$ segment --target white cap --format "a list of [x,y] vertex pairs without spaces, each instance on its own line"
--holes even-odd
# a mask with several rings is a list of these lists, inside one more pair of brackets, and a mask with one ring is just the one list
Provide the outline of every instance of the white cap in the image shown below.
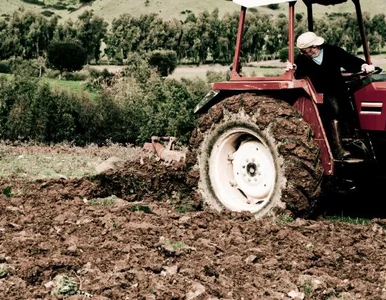
[[300,49],[304,49],[313,46],[319,46],[323,44],[324,43],[324,39],[323,38],[318,36],[313,32],[306,32],[302,34],[297,38],[297,47]]

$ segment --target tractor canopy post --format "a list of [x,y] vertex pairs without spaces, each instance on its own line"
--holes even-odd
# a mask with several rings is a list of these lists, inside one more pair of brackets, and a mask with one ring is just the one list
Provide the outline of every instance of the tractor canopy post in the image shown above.
[[[288,50],[288,58],[291,64],[292,63],[293,65],[294,61],[294,46],[295,42],[294,31],[295,24],[294,26],[295,15],[294,17],[295,11],[295,3],[297,2],[289,2],[289,12],[288,31],[288,41],[289,45]],[[291,79],[293,79],[294,74],[295,73],[291,72]]]
[[306,1],[307,13],[308,27],[308,31],[314,32],[312,31],[314,31],[313,22],[313,8],[311,3],[307,2]]
[[242,39],[244,28],[246,12],[247,8],[243,6],[241,6],[241,8],[239,18],[238,28],[236,40],[235,51],[231,73],[231,78],[238,77],[240,77],[239,73],[240,65],[240,55]]
[[357,17],[360,33],[363,45],[363,48],[365,59],[368,64],[372,64],[371,61],[369,50],[369,48],[367,38],[365,31],[365,28],[362,13],[360,2],[359,0],[352,0],[355,6]]

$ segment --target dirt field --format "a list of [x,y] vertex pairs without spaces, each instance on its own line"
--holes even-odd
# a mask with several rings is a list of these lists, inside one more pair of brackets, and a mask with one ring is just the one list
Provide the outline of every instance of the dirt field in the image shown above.
[[[295,220],[277,219],[257,220],[248,213],[218,213],[204,207],[195,189],[196,181],[182,166],[166,166],[152,159],[125,162],[123,167],[101,174],[72,179],[61,178],[26,181],[18,177],[0,178],[1,193],[0,202],[0,299],[260,299],[364,299],[369,300],[386,299],[386,257],[385,220],[374,218],[366,225],[332,222],[321,218],[317,220]],[[40,151],[57,153],[66,149],[51,147]]]

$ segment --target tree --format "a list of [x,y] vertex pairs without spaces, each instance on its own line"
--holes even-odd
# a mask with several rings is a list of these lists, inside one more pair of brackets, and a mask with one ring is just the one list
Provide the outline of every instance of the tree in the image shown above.
[[105,52],[109,58],[111,58],[120,61],[126,60],[129,54],[137,51],[137,46],[140,40],[140,28],[135,25],[136,21],[130,14],[123,14],[117,19],[113,19],[110,32],[107,37],[106,41],[106,47]]
[[48,47],[47,56],[48,61],[51,66],[60,71],[60,77],[64,71],[68,71],[70,72],[79,70],[83,67],[86,62],[87,58],[87,54],[84,48],[79,44],[75,42],[69,41],[64,42],[55,42],[51,43]]
[[175,51],[167,50],[155,50],[150,53],[149,58],[149,64],[152,66],[156,67],[160,75],[165,77],[172,73],[175,69],[177,66],[177,55]]
[[94,15],[92,11],[85,11],[78,17],[78,21],[76,22],[77,34],[77,39],[81,42],[82,46],[87,52],[87,63],[89,63],[91,59],[94,59],[97,64],[101,54],[101,45],[102,41],[106,35],[107,31],[108,23],[101,18]]

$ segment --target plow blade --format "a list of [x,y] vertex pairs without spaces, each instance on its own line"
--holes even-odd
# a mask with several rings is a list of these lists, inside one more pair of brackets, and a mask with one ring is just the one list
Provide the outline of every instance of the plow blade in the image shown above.
[[[182,151],[176,150],[174,149],[177,138],[175,137],[161,137],[153,136],[151,139],[151,143],[145,143],[142,149],[152,152],[158,156],[159,158],[168,163],[175,162],[181,162],[185,163],[186,158],[186,154]],[[168,142],[166,146],[161,142]]]

